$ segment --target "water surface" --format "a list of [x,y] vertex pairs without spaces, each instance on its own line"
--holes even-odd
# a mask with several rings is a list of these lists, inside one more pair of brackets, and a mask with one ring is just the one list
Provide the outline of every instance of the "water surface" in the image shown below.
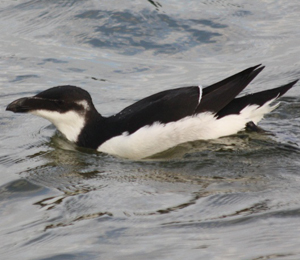
[[211,141],[183,144],[149,160],[131,161],[78,148],[68,142],[45,120],[28,115],[21,115],[5,112],[6,104],[17,98],[34,94],[56,85],[71,84],[83,87],[91,93],[97,108],[103,115],[110,115],[143,97],[168,88],[198,84],[207,85],[253,65],[263,63],[267,67],[244,92],[249,93],[275,87],[300,77],[300,54],[299,5],[297,1],[178,1],[174,0],[156,1],[137,0],[128,2],[120,1],[23,1],[1,1],[0,8],[0,91],[0,198],[0,254],[3,259],[57,260],[66,259],[183,259],[299,259],[300,223],[300,158],[299,83],[281,101],[280,108],[265,117],[260,126],[274,133],[274,136],[243,132],[233,136]]

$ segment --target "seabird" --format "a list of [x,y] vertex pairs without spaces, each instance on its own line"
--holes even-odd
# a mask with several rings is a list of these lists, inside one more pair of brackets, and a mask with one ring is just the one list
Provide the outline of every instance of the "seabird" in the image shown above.
[[236,98],[241,91],[263,70],[264,66],[258,65],[249,68],[207,87],[197,86],[184,87],[162,91],[147,97],[127,107],[117,114],[107,117],[102,116],[96,109],[88,92],[81,88],[69,85],[53,87],[42,92],[32,97],[24,97],[14,101],[7,106],[6,110],[18,113],[30,113],[47,119],[70,141],[81,147],[90,148],[102,152],[130,159],[140,159],[149,157],[180,144],[192,141],[213,139],[231,135],[243,130],[247,127],[258,130],[257,123],[262,119],[264,115],[277,107],[279,103],[271,106],[271,103],[288,91],[298,80],[293,81],[280,87]]

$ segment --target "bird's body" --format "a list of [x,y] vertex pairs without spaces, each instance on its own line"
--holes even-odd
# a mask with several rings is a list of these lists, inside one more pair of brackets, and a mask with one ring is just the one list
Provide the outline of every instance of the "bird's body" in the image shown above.
[[166,150],[179,144],[191,141],[213,139],[234,134],[244,129],[249,122],[256,124],[262,119],[265,114],[273,110],[277,106],[270,103],[281,96],[298,81],[295,81],[281,87],[237,98],[236,97],[257,75],[264,68],[258,65],[250,68],[205,88],[198,86],[180,88],[163,91],[145,98],[131,105],[115,115],[108,117],[103,117],[96,111],[89,93],[82,89],[74,86],[61,86],[48,89],[30,98],[21,98],[8,105],[7,110],[15,112],[28,112],[45,118],[55,125],[60,132],[70,141],[80,146],[95,149],[101,152],[132,159],[138,159],[145,158]]

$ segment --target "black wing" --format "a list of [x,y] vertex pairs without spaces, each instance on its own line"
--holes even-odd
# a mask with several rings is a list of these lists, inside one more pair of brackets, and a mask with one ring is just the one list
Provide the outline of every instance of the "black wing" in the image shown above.
[[203,96],[201,102],[197,108],[195,112],[202,112],[209,111],[217,113],[228,104],[248,85],[265,67],[260,67],[261,65],[256,66],[252,67],[238,73],[215,84],[211,85],[203,90]]
[[163,91],[143,99],[126,108],[116,115],[109,118],[114,125],[118,128],[120,132],[127,132],[132,133],[146,125],[151,125],[156,122],[165,123],[173,122],[192,115],[207,111],[212,112],[216,114],[233,100],[258,74],[264,67],[257,66],[249,68],[221,81],[203,89],[202,93],[202,97],[199,104],[200,89],[196,86],[179,88],[170,90]]
[[122,133],[125,131],[130,133],[134,132],[141,127],[147,125],[151,125],[155,122],[166,123],[179,120],[189,115],[193,115],[198,104],[199,96],[200,91],[198,87],[185,87],[176,89],[168,90],[155,94],[141,100],[126,108],[111,118],[114,122],[118,122]]

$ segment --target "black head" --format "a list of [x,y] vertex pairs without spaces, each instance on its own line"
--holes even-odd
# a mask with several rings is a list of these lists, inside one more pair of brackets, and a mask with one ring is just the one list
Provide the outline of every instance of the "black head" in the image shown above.
[[32,97],[27,97],[16,100],[9,104],[6,109],[7,110],[17,113],[24,113],[28,112],[42,117],[48,120],[56,126],[59,131],[65,135],[67,139],[73,142],[77,142],[82,130],[87,124],[89,121],[93,121],[94,118],[101,118],[101,116],[96,110],[92,102],[92,100],[88,92],[78,87],[72,86],[57,86],[59,87],[54,87],[40,93]]
[[36,95],[35,97],[48,99],[55,100],[62,100],[66,102],[73,102],[85,100],[91,103],[92,101],[91,97],[89,93],[83,89],[78,87],[69,85],[64,85],[66,86],[59,86],[48,89]]
[[95,110],[90,94],[86,91],[76,86],[65,85],[67,86],[59,86],[51,88],[40,93],[32,97],[27,97],[16,100],[11,103],[7,106],[6,110],[18,113],[34,112],[38,110],[55,111],[55,112],[64,113],[69,111],[86,112],[86,110]]

